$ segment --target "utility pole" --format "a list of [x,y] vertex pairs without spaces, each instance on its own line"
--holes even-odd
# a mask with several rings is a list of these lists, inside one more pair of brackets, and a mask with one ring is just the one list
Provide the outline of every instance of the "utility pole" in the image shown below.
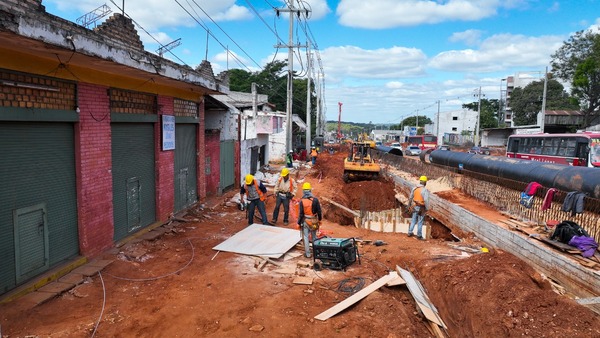
[[[305,145],[307,150],[310,149],[311,141],[311,83],[311,55],[309,50],[307,53],[308,58],[307,63],[307,97],[306,118],[306,122],[307,126],[306,133],[306,141]],[[310,46],[310,42],[307,42],[307,51]]]
[[476,146],[479,146],[479,134],[480,124],[481,104],[481,88],[480,86],[477,93],[478,101],[478,105],[477,118],[475,132],[475,138],[474,142]]
[[288,48],[288,67],[287,90],[287,106],[286,104],[287,116],[286,131],[287,135],[286,140],[286,153],[292,150],[292,117],[293,113],[292,109],[293,105],[293,47],[301,47],[293,45],[293,24],[295,15],[302,13],[308,13],[308,10],[301,10],[294,7],[295,0],[289,2],[288,8],[279,9],[275,9],[277,13],[282,12],[289,12],[289,34],[288,45],[281,45],[279,44],[274,47],[279,48]]
[[437,103],[438,107],[437,112],[436,131],[436,138],[438,139],[437,144],[439,144],[439,131],[440,131],[439,127],[440,113],[440,100],[438,100]]
[[322,131],[322,127],[321,106],[321,87],[319,77],[321,75],[317,75],[316,80],[317,78],[317,81],[314,85],[316,93],[317,98],[316,103],[317,104],[316,111],[316,135],[319,136],[324,136],[324,132]]
[[544,79],[543,95],[541,111],[541,118],[540,125],[541,133],[544,133],[545,123],[545,112],[546,104],[547,92],[548,72],[548,68],[546,65]]

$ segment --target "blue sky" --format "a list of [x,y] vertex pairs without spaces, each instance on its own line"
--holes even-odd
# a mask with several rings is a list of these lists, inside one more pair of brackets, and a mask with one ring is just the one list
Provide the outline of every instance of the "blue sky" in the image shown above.
[[[459,109],[461,104],[475,101],[474,93],[480,86],[486,98],[497,99],[500,95],[501,80],[518,72],[536,72],[541,75],[550,62],[550,57],[575,31],[600,27],[600,0],[570,0],[564,1],[520,0],[303,0],[302,6],[311,9],[308,25],[311,38],[317,45],[323,72],[325,111],[328,120],[337,120],[339,102],[343,102],[342,121],[382,123],[398,123],[404,118],[416,114],[434,117],[440,104],[440,111]],[[285,8],[286,1],[271,0],[125,0],[125,12],[152,35],[147,35],[141,28],[137,29],[147,50],[155,51],[159,46],[155,39],[165,44],[181,37],[182,44],[172,52],[189,66],[196,67],[206,56],[216,74],[233,67],[256,71],[275,58],[287,59],[287,49],[277,49],[274,45],[287,43],[289,26],[287,13],[276,14],[274,8]],[[114,12],[118,12],[124,0],[78,0],[42,0],[48,12],[72,21],[105,3]],[[296,50],[295,69],[300,72],[307,66],[306,49]],[[294,42],[306,46],[306,34],[295,21]],[[168,58],[180,63],[173,55],[167,54]]]

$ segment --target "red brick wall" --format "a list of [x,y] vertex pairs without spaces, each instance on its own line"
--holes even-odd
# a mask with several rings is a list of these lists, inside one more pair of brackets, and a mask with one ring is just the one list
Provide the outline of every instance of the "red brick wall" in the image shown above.
[[76,162],[78,213],[80,253],[85,256],[93,256],[112,246],[114,237],[112,173],[111,134],[109,107],[109,99],[107,95],[107,87],[83,83],[79,83],[78,88],[78,94],[80,113],[79,122],[75,124],[75,150]]
[[205,162],[206,151],[205,146],[205,108],[204,101],[201,101],[199,109],[199,115],[198,136],[197,138],[198,142],[197,147],[198,151],[198,155],[197,182],[198,200],[201,202],[205,201],[206,197],[206,185]]
[[158,104],[160,108],[159,115],[159,121],[155,125],[155,148],[156,170],[156,220],[167,220],[174,209],[174,196],[175,192],[174,183],[174,172],[175,150],[162,151],[161,128],[162,128],[161,119],[161,115],[173,115],[174,111],[173,97],[158,96]]
[[219,185],[220,179],[220,132],[212,130],[205,133],[205,149],[206,147],[205,158],[210,158],[210,174],[206,175],[206,194],[209,196],[214,196],[218,194]]

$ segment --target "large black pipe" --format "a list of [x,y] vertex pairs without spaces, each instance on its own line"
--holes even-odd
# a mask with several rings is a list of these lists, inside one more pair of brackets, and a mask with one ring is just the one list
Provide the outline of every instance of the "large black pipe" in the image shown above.
[[489,156],[450,151],[434,150],[429,155],[429,162],[454,168],[461,167],[466,170],[527,183],[535,181],[547,188],[555,188],[564,191],[578,191],[586,193],[589,197],[600,198],[600,172],[599,168],[571,166],[516,159],[498,156]]

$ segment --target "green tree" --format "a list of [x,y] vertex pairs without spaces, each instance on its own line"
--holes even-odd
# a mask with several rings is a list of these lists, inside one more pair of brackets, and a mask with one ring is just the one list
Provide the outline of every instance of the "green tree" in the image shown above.
[[[499,104],[497,99],[490,99],[492,100],[485,99],[481,99],[480,122],[480,129],[489,128],[494,128],[498,127],[498,122]],[[468,109],[475,111],[478,111],[479,107],[479,102],[471,102],[473,103],[463,104],[461,108]]]
[[[541,111],[543,95],[544,80],[532,82],[523,88],[515,88],[511,94],[511,100],[510,102],[513,113],[513,118],[516,125],[532,125],[537,123],[537,114]],[[547,84],[546,103],[546,110],[579,110],[578,106],[566,92],[562,84],[554,79],[549,79]]]
[[594,118],[598,116],[600,105],[600,34],[589,31],[579,31],[570,37],[551,57],[552,72],[560,79],[570,82],[572,87],[571,94],[579,101],[580,107],[585,116],[584,127],[590,126]]

